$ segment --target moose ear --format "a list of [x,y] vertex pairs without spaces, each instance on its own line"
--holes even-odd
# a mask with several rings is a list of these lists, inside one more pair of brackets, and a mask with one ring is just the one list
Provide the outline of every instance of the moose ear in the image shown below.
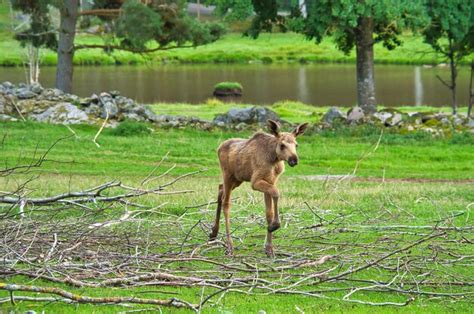
[[293,130],[292,134],[293,133],[295,137],[299,136],[303,134],[304,134],[305,131],[308,125],[308,123],[304,123],[299,125]]
[[270,133],[275,136],[278,137],[279,135],[280,126],[278,122],[269,119],[268,121],[267,119],[267,123]]

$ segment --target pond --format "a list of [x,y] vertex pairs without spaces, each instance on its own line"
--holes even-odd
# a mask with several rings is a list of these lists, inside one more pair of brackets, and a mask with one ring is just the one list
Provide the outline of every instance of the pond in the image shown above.
[[[75,67],[74,78],[74,93],[84,97],[101,91],[118,90],[124,95],[143,103],[170,102],[201,103],[212,97],[213,86],[220,81],[236,81],[241,83],[244,88],[242,103],[269,104],[282,100],[296,100],[317,106],[347,106],[356,104],[355,64],[312,64],[266,65],[260,64],[238,65],[220,64],[218,65],[191,65]],[[450,91],[436,78],[437,74],[447,80],[449,76],[449,69],[444,67],[409,66],[400,65],[376,65],[375,70],[377,98],[379,103],[386,106],[419,105],[445,106],[450,104]],[[458,88],[458,99],[460,104],[466,105],[468,98],[469,68],[465,67],[459,71]],[[0,81],[9,80],[15,84],[25,80],[25,74],[23,68],[0,68]],[[55,67],[44,67],[41,71],[40,81],[44,87],[54,87]]]

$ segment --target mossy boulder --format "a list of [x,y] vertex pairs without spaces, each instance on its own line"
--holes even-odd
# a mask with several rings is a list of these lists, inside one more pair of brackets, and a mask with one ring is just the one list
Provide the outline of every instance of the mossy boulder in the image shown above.
[[74,105],[69,103],[59,103],[54,106],[49,108],[45,111],[39,114],[30,115],[31,118],[37,121],[42,122],[46,122],[56,124],[73,124],[92,123],[90,117],[83,111]]
[[57,104],[57,102],[53,101],[41,100],[31,99],[27,99],[25,100],[21,100],[17,102],[17,107],[21,114],[25,115],[34,114],[38,114],[43,112],[47,110],[51,107]]
[[279,121],[281,121],[277,113],[265,107],[258,107],[254,107],[242,108],[234,108],[230,109],[227,113],[218,115],[214,119],[213,123],[218,126],[225,126],[230,127],[235,126],[241,123],[250,124],[259,124],[264,125],[268,119]]
[[241,84],[237,82],[222,82],[215,85],[213,95],[217,97],[238,97],[242,96],[243,88]]
[[11,98],[7,95],[1,95],[0,93],[0,114],[10,115],[11,114],[15,112],[15,109]]

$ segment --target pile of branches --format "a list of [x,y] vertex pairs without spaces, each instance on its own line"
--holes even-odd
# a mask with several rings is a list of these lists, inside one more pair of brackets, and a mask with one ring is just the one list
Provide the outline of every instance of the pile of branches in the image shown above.
[[[163,178],[170,170],[155,174],[157,168],[134,188],[117,181],[109,182],[87,189],[43,197],[30,197],[25,191],[28,179],[12,192],[0,192],[0,276],[0,289],[10,292],[1,302],[58,302],[132,306],[169,307],[185,308],[198,312],[207,304],[219,304],[227,293],[254,295],[290,294],[377,306],[405,306],[420,296],[456,300],[471,299],[474,292],[472,278],[458,269],[472,267],[472,227],[460,227],[456,225],[457,216],[450,216],[425,226],[399,225],[376,225],[377,217],[367,217],[367,224],[353,219],[358,208],[352,205],[347,212],[334,213],[323,210],[315,204],[306,204],[306,210],[313,213],[313,219],[309,220],[296,214],[287,214],[285,219],[292,233],[277,246],[277,255],[273,261],[263,255],[263,239],[254,237],[255,228],[264,230],[264,216],[249,214],[244,206],[235,206],[233,213],[237,254],[234,258],[224,258],[224,241],[207,241],[212,221],[213,203],[189,206],[179,215],[168,213],[161,204],[152,206],[162,195],[192,192],[187,190],[171,190],[173,184],[195,173],[180,176],[150,188],[157,178]],[[125,297],[93,297],[75,293],[78,288],[125,290],[129,295]],[[0,175],[5,178],[28,173],[42,164],[46,155],[28,165],[18,165],[1,170]],[[185,300],[167,287],[196,287],[194,300]],[[162,288],[148,293],[166,296],[160,299],[143,297],[138,290],[129,289],[139,287]],[[388,294],[385,302],[374,302],[367,297],[371,292]],[[34,283],[37,279],[43,285],[17,284],[19,277],[23,282]],[[66,285],[68,289],[56,288]]]

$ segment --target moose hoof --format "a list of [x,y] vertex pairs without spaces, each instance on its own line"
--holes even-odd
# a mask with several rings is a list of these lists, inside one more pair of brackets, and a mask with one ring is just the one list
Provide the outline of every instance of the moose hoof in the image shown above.
[[232,256],[234,255],[233,248],[227,248],[226,251],[226,255],[230,257],[234,257]]
[[212,231],[209,236],[209,241],[213,241],[216,240],[218,233],[213,231]]
[[267,256],[268,257],[272,258],[274,257],[274,253],[273,248],[272,246],[265,246],[265,253]]
[[268,232],[272,232],[275,231],[280,228],[280,222],[275,222],[271,223],[268,227]]

